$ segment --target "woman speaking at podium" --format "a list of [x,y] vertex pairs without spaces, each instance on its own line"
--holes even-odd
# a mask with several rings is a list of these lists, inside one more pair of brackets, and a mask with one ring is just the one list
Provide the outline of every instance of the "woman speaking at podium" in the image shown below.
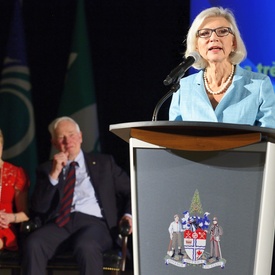
[[185,55],[186,58],[194,53],[199,53],[198,57],[191,66],[199,71],[180,80],[180,89],[173,95],[169,111],[169,120],[174,121],[195,121],[218,122],[242,124],[273,128],[275,128],[275,96],[272,84],[270,78],[266,75],[246,70],[239,66],[240,62],[244,60],[246,56],[246,48],[240,34],[234,15],[230,10],[219,7],[213,7],[202,11],[194,20],[189,30],[187,37],[187,45]]

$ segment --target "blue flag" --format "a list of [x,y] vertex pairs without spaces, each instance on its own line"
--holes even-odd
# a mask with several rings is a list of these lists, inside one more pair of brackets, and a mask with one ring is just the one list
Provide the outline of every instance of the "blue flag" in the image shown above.
[[30,177],[31,183],[31,192],[33,187],[35,179],[35,170],[37,163],[37,158],[35,138],[35,127],[34,114],[32,102],[30,78],[29,69],[27,63],[22,13],[22,9],[20,0],[14,0],[14,10],[11,22],[9,36],[7,46],[7,51],[2,70],[0,88],[0,127],[4,136],[4,142],[3,159],[13,164],[24,168]]

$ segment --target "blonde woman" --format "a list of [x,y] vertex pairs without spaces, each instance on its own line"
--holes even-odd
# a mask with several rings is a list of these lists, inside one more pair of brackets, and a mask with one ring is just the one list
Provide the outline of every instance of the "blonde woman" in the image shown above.
[[197,52],[200,57],[192,66],[200,71],[181,79],[180,84],[180,88],[173,96],[169,112],[169,120],[174,121],[196,121],[215,122],[232,123],[273,128],[275,127],[275,96],[272,84],[270,78],[266,75],[246,70],[238,65],[246,58],[246,48],[239,32],[235,18],[233,14],[229,9],[225,9],[221,7],[212,7],[201,12],[195,19],[189,30],[187,37],[187,45],[185,57],[189,56],[193,52]]

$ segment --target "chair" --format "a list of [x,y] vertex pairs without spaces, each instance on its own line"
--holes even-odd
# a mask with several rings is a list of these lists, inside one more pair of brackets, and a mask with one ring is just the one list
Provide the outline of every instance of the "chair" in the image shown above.
[[[121,239],[121,248],[114,248],[104,253],[103,258],[103,270],[110,272],[110,275],[119,275],[125,270],[127,254],[127,247],[129,232],[129,223],[122,223],[119,228],[119,232]],[[55,270],[78,270],[78,266],[72,254],[68,251],[67,251],[53,257],[48,263],[47,267],[47,271],[48,275],[53,275]],[[20,250],[16,252],[3,250],[4,251],[0,251],[0,269],[7,269],[11,270],[11,275],[20,275],[21,263],[21,254]],[[24,222],[21,230],[25,233],[30,233],[33,229],[33,225],[30,226],[30,222]]]

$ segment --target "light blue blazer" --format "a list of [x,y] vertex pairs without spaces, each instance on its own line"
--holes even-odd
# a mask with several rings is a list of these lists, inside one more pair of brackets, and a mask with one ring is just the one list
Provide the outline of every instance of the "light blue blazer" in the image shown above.
[[180,89],[173,95],[169,111],[169,120],[174,121],[194,121],[219,122],[241,124],[275,128],[275,96],[272,84],[270,78],[266,75],[249,71],[244,69],[237,65],[232,84],[214,110],[212,106],[205,90],[203,78],[203,71],[191,75],[181,79],[180,84]]

